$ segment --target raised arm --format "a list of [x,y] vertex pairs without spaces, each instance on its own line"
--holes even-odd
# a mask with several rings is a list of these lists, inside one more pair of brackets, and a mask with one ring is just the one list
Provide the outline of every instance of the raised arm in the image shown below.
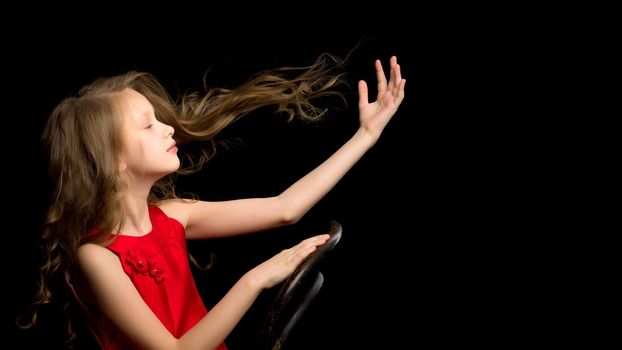
[[405,79],[401,78],[400,68],[394,55],[390,61],[391,66],[390,79],[388,84],[380,61],[376,60],[375,64],[378,83],[378,94],[375,101],[371,103],[368,100],[368,89],[365,81],[359,81],[359,108],[360,126],[354,136],[322,164],[290,187],[278,197],[286,203],[287,217],[290,221],[297,221],[333,188],[336,184],[352,167],[377,141],[385,127],[397,110],[404,97]]
[[176,218],[185,225],[188,238],[201,238],[233,235],[268,229],[296,222],[335,186],[338,182],[352,167],[376,142],[387,124],[396,112],[404,98],[404,89],[406,80],[401,77],[400,67],[395,56],[390,58],[390,75],[388,83],[380,61],[376,59],[375,64],[377,80],[377,95],[375,101],[369,103],[367,83],[361,80],[358,85],[359,95],[359,110],[360,126],[353,137],[324,162],[276,197],[246,199],[222,202],[206,202],[200,201],[191,203],[169,202],[163,204],[163,208],[168,215]]

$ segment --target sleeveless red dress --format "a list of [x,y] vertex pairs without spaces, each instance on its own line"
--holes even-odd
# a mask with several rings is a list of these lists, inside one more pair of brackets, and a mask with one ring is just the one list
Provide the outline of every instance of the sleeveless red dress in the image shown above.
[[[174,337],[179,338],[205,316],[207,312],[196,286],[189,266],[184,227],[177,221],[169,217],[158,207],[150,207],[149,212],[153,230],[142,237],[119,235],[107,248],[119,256],[124,270],[131,280],[145,302]],[[134,348],[123,334],[115,330],[112,324],[91,309],[87,314],[91,328],[102,349],[130,349]],[[227,349],[223,342],[217,349],[222,350]]]

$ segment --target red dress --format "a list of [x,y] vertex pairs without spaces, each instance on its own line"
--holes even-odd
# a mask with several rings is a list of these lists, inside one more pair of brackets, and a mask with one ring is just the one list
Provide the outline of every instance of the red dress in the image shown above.
[[[131,280],[145,302],[174,337],[179,338],[207,314],[207,310],[204,305],[196,286],[189,266],[184,228],[177,220],[168,217],[159,207],[150,207],[149,212],[153,230],[144,236],[130,236],[120,235],[107,248],[119,256],[124,270]],[[103,349],[129,349],[133,348],[127,339],[102,317],[96,314],[91,310],[87,314],[92,330]],[[227,350],[224,343],[219,346],[217,350]]]

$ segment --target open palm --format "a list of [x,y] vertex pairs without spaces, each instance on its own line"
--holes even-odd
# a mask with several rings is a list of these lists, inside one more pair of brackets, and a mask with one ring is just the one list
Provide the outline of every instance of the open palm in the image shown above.
[[390,60],[390,80],[387,82],[380,60],[376,60],[375,64],[377,80],[377,87],[378,93],[375,101],[370,103],[368,99],[368,88],[365,81],[359,81],[359,107],[360,127],[376,139],[380,136],[385,127],[397,110],[404,98],[404,89],[406,80],[401,77],[400,67],[395,56],[392,56]]

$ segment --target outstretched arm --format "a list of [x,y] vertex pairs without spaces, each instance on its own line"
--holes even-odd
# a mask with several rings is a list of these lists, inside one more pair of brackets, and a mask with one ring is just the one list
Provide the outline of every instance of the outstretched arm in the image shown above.
[[388,83],[380,60],[375,60],[378,92],[375,101],[369,103],[367,83],[361,80],[358,85],[359,95],[359,110],[360,126],[353,137],[324,162],[276,197],[246,199],[222,202],[166,202],[162,207],[168,215],[176,218],[185,225],[187,238],[201,238],[234,235],[268,229],[296,222],[335,186],[338,182],[352,167],[376,142],[387,124],[396,112],[404,98],[404,89],[406,80],[401,77],[400,67],[395,56],[390,58],[390,75]]
[[385,127],[397,110],[404,97],[405,79],[401,78],[400,67],[397,62],[397,58],[393,56],[390,60],[390,80],[387,82],[380,60],[375,60],[375,65],[378,84],[378,94],[375,101],[370,103],[368,99],[368,89],[365,81],[359,81],[359,107],[360,127],[351,139],[347,142],[329,158],[311,172],[290,187],[279,196],[288,206],[287,216],[290,221],[295,221],[299,219],[333,188],[336,184],[352,167],[377,141]]

